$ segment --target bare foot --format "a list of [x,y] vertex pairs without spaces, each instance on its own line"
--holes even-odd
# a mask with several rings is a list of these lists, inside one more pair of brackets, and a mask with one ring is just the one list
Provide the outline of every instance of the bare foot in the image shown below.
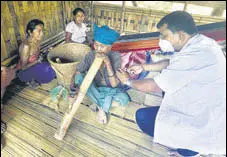
[[34,89],[36,89],[41,85],[39,83],[33,80],[31,81],[26,83],[28,86]]
[[101,109],[99,109],[99,111],[97,113],[97,119],[99,123],[103,124],[107,124],[107,116],[105,112]]
[[97,104],[93,103],[94,104],[89,105],[89,107],[93,112],[97,112],[98,110]]

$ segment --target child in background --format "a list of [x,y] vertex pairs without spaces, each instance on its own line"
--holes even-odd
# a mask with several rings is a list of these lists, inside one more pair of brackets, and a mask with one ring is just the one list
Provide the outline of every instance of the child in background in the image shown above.
[[67,24],[66,29],[66,43],[73,42],[75,42],[85,44],[89,44],[89,42],[87,38],[87,35],[88,29],[84,22],[85,17],[85,13],[83,9],[79,8],[76,8],[73,12],[74,20]]

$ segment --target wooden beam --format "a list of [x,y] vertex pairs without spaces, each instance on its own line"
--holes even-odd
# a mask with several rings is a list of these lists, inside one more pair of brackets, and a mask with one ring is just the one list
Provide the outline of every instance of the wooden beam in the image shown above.
[[12,55],[14,56],[8,58],[1,62],[1,65],[7,66],[10,65],[11,61],[14,59],[18,57],[17,53],[16,55]]
[[188,10],[187,9],[188,2],[186,1],[185,0],[183,12],[184,11]]
[[66,23],[65,18],[65,14],[64,16],[65,12],[64,13],[65,5],[65,1],[60,1],[62,11],[61,12],[63,20],[63,26],[65,31],[66,25],[66,24],[65,21]]
[[91,24],[91,31],[93,35],[93,28],[94,30],[93,26],[94,28],[94,3],[92,0],[90,4],[90,10],[91,8],[90,12]]
[[220,8],[226,8],[226,1],[205,1],[207,2],[201,1],[163,1],[166,2],[181,3],[183,3],[188,2],[186,3],[200,6],[208,7],[217,8],[215,7]]
[[134,7],[138,7],[138,5],[136,1],[131,1]]
[[124,29],[124,24],[125,10],[125,1],[122,1],[122,6],[121,19],[120,32],[120,34],[123,33]]
[[213,8],[213,10],[211,14],[211,16],[222,16],[224,11],[224,8],[218,8],[220,7],[216,8]]

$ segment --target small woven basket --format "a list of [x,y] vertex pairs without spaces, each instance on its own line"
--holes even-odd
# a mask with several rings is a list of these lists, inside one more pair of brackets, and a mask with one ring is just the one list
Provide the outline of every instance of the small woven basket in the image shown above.
[[[91,51],[91,48],[86,45],[78,43],[65,43],[67,44],[60,45],[56,47],[49,52],[47,56],[47,58],[53,69],[55,70],[57,78],[58,84],[59,84],[69,89],[72,77],[76,69],[76,65],[84,58],[87,53]],[[56,61],[56,57],[65,62],[59,63],[56,62]]]

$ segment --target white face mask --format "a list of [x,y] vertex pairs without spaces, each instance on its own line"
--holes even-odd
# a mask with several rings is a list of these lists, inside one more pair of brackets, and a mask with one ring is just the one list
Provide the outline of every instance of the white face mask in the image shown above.
[[174,52],[174,48],[171,43],[167,40],[160,39],[159,41],[159,45],[162,51],[165,52]]

